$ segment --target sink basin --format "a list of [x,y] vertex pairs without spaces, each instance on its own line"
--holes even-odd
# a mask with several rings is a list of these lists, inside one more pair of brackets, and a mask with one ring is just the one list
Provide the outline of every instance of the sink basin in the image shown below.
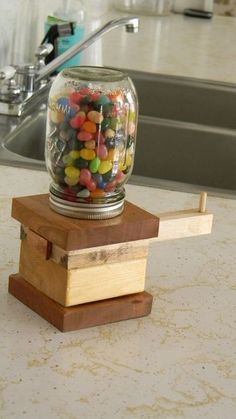
[[[140,112],[135,164],[131,182],[163,187],[185,190],[198,187],[211,191],[223,191],[228,194],[236,195],[236,119],[234,113],[236,98],[236,86],[227,84],[221,84],[205,81],[157,75],[132,71],[128,71],[135,84],[138,94],[140,106]],[[44,152],[46,117],[46,111],[26,117],[22,123],[8,134],[4,140],[0,155],[0,159],[3,163],[12,159],[12,164],[39,169],[45,169]]]

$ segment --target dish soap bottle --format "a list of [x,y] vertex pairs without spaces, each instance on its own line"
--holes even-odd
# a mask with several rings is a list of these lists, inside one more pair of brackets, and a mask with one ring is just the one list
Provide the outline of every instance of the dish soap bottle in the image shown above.
[[[49,42],[53,43],[54,47],[54,55],[51,59],[60,55],[73,46],[79,42],[84,38],[85,28],[85,14],[83,2],[80,0],[63,0],[61,7],[47,17],[45,24],[45,39]],[[78,54],[66,62],[57,69],[58,72],[65,68],[80,65],[80,54]],[[57,28],[57,30],[53,32],[53,37],[49,38],[49,32],[52,27]]]

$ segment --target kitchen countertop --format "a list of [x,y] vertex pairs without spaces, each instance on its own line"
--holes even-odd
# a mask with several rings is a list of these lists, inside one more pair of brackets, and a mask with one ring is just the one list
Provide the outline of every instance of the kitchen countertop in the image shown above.
[[[49,178],[47,173],[0,166],[0,173],[3,180],[0,185],[0,236],[1,244],[0,316],[1,320],[0,349],[0,418],[57,419],[97,418],[102,419],[118,418],[193,419],[233,419],[236,415],[236,296],[235,273],[236,223],[236,200],[210,197],[208,207],[216,215],[212,235],[151,244],[147,273],[146,289],[155,296],[151,316],[63,334],[7,293],[8,275],[18,271],[19,247],[19,223],[10,218],[11,197],[16,196],[48,192]],[[196,207],[199,199],[196,195],[144,187],[127,185],[127,199],[154,213],[177,209]]]
[[[187,17],[183,15],[173,13],[168,16],[159,17],[145,16],[140,16],[140,31],[136,34],[128,34],[123,27],[111,31],[87,50],[81,64],[98,65],[103,65],[142,71],[158,74],[194,78],[226,83],[236,83],[236,51],[235,47],[236,31],[236,19],[231,17],[215,16],[211,19],[203,19]],[[114,11],[100,19],[97,24],[107,21],[122,14]]]

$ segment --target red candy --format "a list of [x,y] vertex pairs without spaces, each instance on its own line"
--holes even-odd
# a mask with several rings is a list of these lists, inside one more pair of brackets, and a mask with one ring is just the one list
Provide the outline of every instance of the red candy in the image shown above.
[[86,183],[86,186],[88,190],[92,192],[96,190],[96,183],[92,178],[90,181]]
[[106,146],[104,144],[100,144],[96,149],[97,156],[101,159],[104,160],[106,159],[108,155],[108,151]]
[[88,183],[89,181],[90,183],[91,177],[91,172],[87,169],[83,168],[85,169],[81,169],[80,174],[80,183],[87,185]]
[[77,136],[77,138],[81,141],[90,141],[93,137],[94,136],[90,133],[85,131],[80,131]]
[[78,104],[81,100],[83,97],[84,96],[80,93],[78,92],[74,92],[70,94],[69,100],[70,104]]
[[86,117],[85,113],[81,111],[82,112],[80,112],[73,117],[70,121],[70,123],[71,127],[76,129],[81,127],[82,126],[84,122]]

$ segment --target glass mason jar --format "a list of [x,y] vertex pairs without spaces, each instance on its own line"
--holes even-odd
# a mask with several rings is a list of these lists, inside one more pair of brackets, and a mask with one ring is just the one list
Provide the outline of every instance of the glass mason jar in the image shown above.
[[50,205],[53,210],[64,215],[77,218],[94,219],[100,219],[111,218],[120,214],[123,210],[125,193],[124,186],[131,174],[134,160],[138,110],[138,104],[136,92],[132,82],[128,75],[118,70],[100,67],[73,67],[65,69],[59,73],[52,85],[49,95],[46,138],[46,162],[47,168],[53,180],[50,186]]

